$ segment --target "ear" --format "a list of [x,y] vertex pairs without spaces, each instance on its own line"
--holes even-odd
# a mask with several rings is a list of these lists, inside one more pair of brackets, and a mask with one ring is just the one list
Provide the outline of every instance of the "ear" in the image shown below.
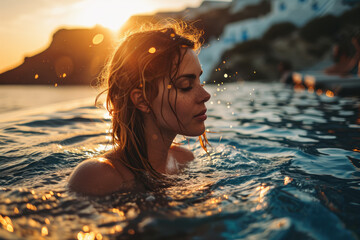
[[136,88],[131,91],[130,96],[131,100],[136,108],[145,113],[150,113],[150,109],[148,104],[146,100],[144,98],[142,90]]

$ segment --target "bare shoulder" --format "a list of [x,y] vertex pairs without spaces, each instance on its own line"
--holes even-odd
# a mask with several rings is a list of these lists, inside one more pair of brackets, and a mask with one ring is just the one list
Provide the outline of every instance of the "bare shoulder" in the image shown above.
[[182,164],[186,164],[186,163],[191,161],[195,159],[193,152],[185,148],[176,145],[172,145],[169,151],[170,154],[175,158],[178,163]]
[[68,185],[71,190],[89,195],[94,195],[99,196],[109,194],[120,190],[124,188],[129,181],[129,177],[124,177],[114,166],[109,159],[102,157],[87,159],[78,165],[70,176],[69,180]]

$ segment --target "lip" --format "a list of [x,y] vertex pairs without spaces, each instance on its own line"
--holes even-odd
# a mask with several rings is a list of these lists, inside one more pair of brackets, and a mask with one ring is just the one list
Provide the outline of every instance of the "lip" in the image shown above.
[[206,113],[207,109],[202,110],[199,114],[198,114],[194,116],[194,118],[201,121],[205,121],[207,118],[207,117]]

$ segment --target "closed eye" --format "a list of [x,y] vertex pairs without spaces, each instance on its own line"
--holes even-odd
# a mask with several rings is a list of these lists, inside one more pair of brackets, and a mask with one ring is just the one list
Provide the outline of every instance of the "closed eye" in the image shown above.
[[185,92],[189,91],[194,87],[190,86],[185,88],[180,88],[180,90]]

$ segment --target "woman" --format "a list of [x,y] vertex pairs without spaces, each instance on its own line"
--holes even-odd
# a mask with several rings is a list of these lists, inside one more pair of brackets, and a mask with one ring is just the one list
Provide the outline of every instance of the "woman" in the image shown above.
[[205,130],[204,122],[207,118],[205,103],[209,100],[210,96],[200,83],[201,67],[195,51],[199,49],[199,34],[186,28],[177,26],[166,28],[155,28],[139,31],[128,36],[123,40],[115,52],[109,64],[105,75],[108,93],[106,103],[112,118],[112,134],[114,150],[101,157],[86,160],[76,167],[69,180],[69,186],[72,190],[90,195],[104,195],[119,191],[133,190],[139,188],[153,188],[166,181],[168,174],[176,174],[183,165],[194,159],[193,154],[188,150],[172,144],[176,135],[197,136],[202,135]]

